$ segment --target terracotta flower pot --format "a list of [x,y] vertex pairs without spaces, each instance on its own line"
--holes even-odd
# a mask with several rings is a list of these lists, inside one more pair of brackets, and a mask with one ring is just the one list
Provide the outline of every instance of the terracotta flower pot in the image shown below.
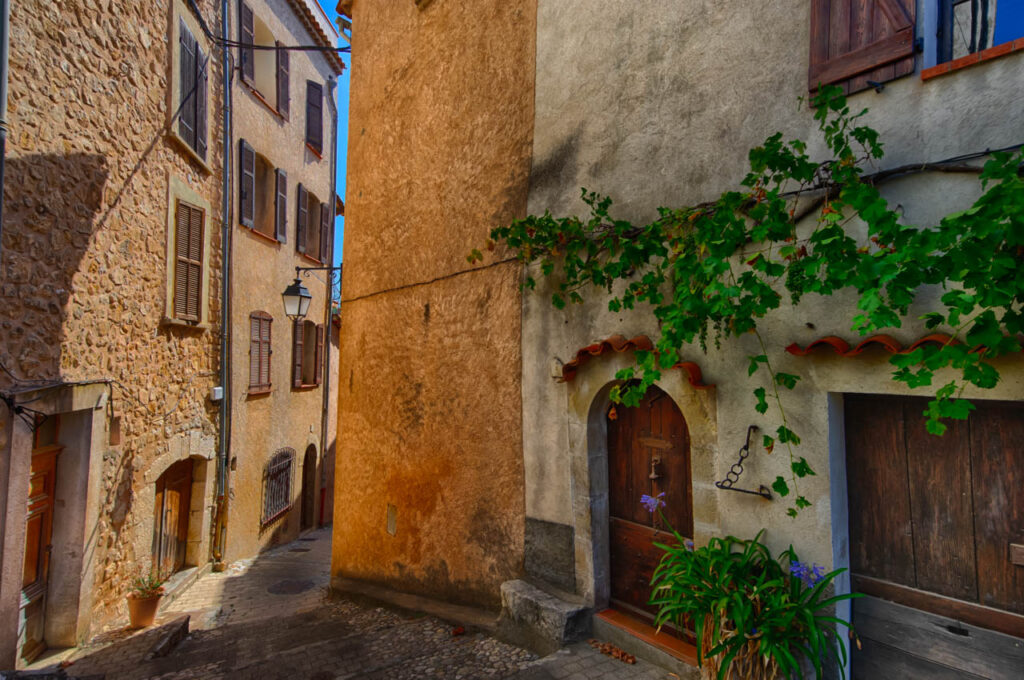
[[129,609],[130,625],[133,628],[143,628],[152,625],[155,619],[161,598],[163,593],[144,598],[140,598],[133,595],[128,596],[127,601]]

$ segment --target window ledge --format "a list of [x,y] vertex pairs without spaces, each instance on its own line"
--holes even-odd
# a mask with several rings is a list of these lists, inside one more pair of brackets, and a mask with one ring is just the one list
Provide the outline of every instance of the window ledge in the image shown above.
[[947,62],[925,69],[921,73],[921,79],[925,81],[949,73],[961,70],[980,63],[986,62],[1011,53],[1024,51],[1024,38],[1019,38],[1011,42],[1008,42]]
[[211,328],[211,324],[168,317],[163,317],[160,322],[160,325],[166,327],[173,327],[204,332]]
[[261,523],[261,529],[264,528],[273,523],[289,512],[292,508],[294,504],[290,504],[270,517],[262,520]]
[[302,258],[312,263],[322,266],[325,264],[318,259],[306,253],[298,253]]
[[269,394],[272,392],[272,386],[265,387],[255,388],[250,387],[247,392],[247,397],[257,396],[261,396]]
[[302,385],[298,386],[292,386],[292,391],[306,390],[310,390],[321,387],[316,383],[310,384],[303,383]]
[[323,156],[322,151],[319,151],[308,142],[304,142],[306,147],[318,160],[323,160]]
[[201,158],[195,150],[178,134],[177,130],[173,127],[167,131],[167,137],[177,144],[186,154],[193,161],[198,164],[201,170],[208,175],[213,174],[212,170],[205,160]]
[[239,224],[240,227],[249,232],[260,239],[261,239],[273,244],[280,245],[282,242],[278,240],[274,237],[268,235],[254,228],[249,227],[243,224]]
[[288,120],[285,116],[263,96],[261,92],[251,85],[243,80],[239,79],[244,88],[248,90],[254,97],[256,99],[276,117],[283,121]]

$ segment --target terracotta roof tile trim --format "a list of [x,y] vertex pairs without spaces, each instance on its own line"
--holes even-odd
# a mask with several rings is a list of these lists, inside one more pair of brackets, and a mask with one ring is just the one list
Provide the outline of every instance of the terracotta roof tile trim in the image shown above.
[[[617,353],[640,350],[645,351],[653,351],[655,345],[647,335],[638,335],[628,340],[623,335],[614,335],[604,340],[584,347],[577,351],[574,358],[562,366],[562,376],[559,382],[568,382],[572,380],[582,365],[592,357],[601,355],[609,351],[613,351]],[[694,387],[700,389],[707,389],[715,386],[704,383],[701,369],[698,364],[690,361],[680,361],[670,368],[684,370],[690,383]]]
[[[819,347],[829,347],[837,354],[846,357],[856,356],[873,346],[879,346],[892,354],[907,354],[924,345],[932,344],[940,346],[950,344],[957,345],[962,344],[947,334],[936,333],[924,336],[907,346],[903,346],[901,342],[887,335],[877,335],[866,338],[853,347],[847,342],[837,336],[826,336],[814,341],[805,347],[793,343],[786,347],[785,351],[796,356],[806,356]],[[983,346],[972,347],[970,352],[979,352],[985,350]]]

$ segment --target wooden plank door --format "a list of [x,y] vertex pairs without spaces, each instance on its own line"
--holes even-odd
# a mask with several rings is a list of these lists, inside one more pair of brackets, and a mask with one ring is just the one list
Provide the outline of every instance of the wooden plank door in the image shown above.
[[664,515],[674,528],[684,536],[692,537],[693,525],[689,435],[684,418],[672,399],[660,389],[652,386],[636,408],[614,405],[608,412],[611,598],[614,607],[650,620],[656,610],[648,604],[651,578],[663,552],[652,543],[674,540],[656,513],[651,513],[640,503],[642,495],[656,496],[664,492]]
[[37,657],[46,647],[44,631],[47,587],[48,583],[56,474],[57,449],[33,453],[30,470],[28,507],[19,626],[19,648],[22,659],[26,664]]
[[854,678],[903,677],[914,667],[919,677],[964,678],[1024,677],[1024,559],[1014,560],[1014,545],[1024,544],[1024,403],[975,401],[976,409],[968,420],[951,422],[941,438],[926,433],[924,412],[928,399],[850,395],[845,398],[847,474],[850,508],[851,569],[855,589],[870,596],[854,601],[854,623],[865,647],[853,655]]
[[160,576],[166,578],[182,568],[185,563],[188,534],[193,467],[191,459],[176,463],[166,470],[157,481],[154,523],[153,566]]

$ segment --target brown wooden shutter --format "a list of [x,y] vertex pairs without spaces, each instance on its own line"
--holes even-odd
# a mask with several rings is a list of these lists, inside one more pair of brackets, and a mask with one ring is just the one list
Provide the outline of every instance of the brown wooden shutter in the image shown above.
[[254,229],[255,195],[255,151],[243,138],[239,140],[240,175],[239,188],[240,192],[239,217],[241,225]]
[[292,383],[293,387],[301,387],[303,383],[302,380],[303,356],[303,322],[297,319],[293,324],[293,379]]
[[317,341],[315,357],[315,384],[320,385],[322,380],[324,353],[324,327],[321,323],[316,326],[317,332]]
[[[251,45],[255,43],[254,36],[254,15],[250,5],[240,0],[239,18],[240,22],[240,42],[245,45]],[[255,76],[254,65],[254,49],[250,47],[240,47],[241,76],[243,80],[249,83],[253,83]]]
[[296,246],[297,252],[306,253],[306,237],[307,225],[309,220],[308,207],[308,193],[300,182],[297,192],[297,200],[298,204],[297,213]]
[[275,238],[282,243],[286,243],[287,225],[287,176],[285,171],[280,169],[275,169]]
[[286,118],[288,117],[290,100],[289,81],[289,53],[286,49],[281,49],[282,43],[277,43],[278,48],[276,52],[277,62],[277,79],[276,83],[277,93],[277,111]]
[[812,0],[809,90],[815,91],[819,84],[839,84],[848,93],[867,89],[869,81],[881,83],[912,73],[914,69],[914,36],[915,0]]
[[320,204],[320,246],[319,259],[322,263],[327,264],[331,249],[330,237],[331,233],[331,212],[329,204],[325,202]]
[[180,98],[178,114],[179,128],[179,135],[190,146],[194,148],[196,144],[196,113],[195,102],[197,51],[197,45],[195,39],[182,20],[180,20],[179,31],[179,76]]
[[261,384],[265,389],[269,389],[271,385],[271,329],[272,319],[269,315],[265,315],[261,321],[261,342],[260,365],[261,371],[260,376]]
[[322,85],[313,81],[307,81],[306,122],[306,142],[318,152],[322,152],[323,144]]
[[179,201],[176,206],[175,242],[176,246],[175,268],[174,275],[175,279],[173,312],[174,318],[183,319],[187,313],[188,271],[188,234],[190,223],[190,212],[189,207]]
[[208,56],[197,44],[196,51],[197,67],[196,84],[195,135],[194,149],[201,158],[205,161],[207,150],[207,121],[208,103],[207,99],[208,87]]
[[174,280],[175,278],[173,313],[175,318],[194,321],[199,321],[201,312],[201,299],[204,211],[198,208],[179,201],[176,207],[176,231],[175,238],[176,250]]
[[253,313],[250,317],[250,351],[249,388],[258,388],[261,383],[261,335],[262,329],[261,319]]

